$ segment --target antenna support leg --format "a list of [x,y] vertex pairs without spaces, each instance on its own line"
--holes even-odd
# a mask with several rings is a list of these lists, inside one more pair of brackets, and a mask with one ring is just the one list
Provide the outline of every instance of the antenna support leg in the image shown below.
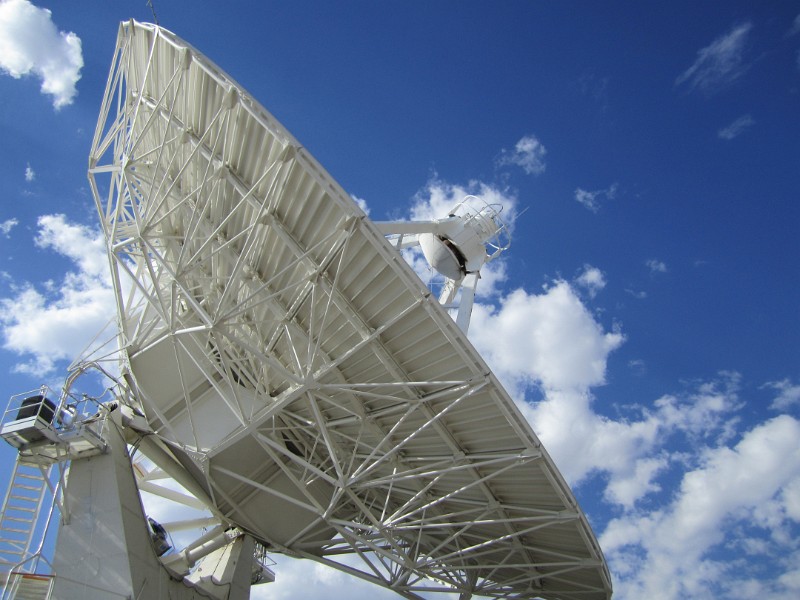
[[[64,494],[72,509],[69,523],[60,523],[53,564],[56,575],[53,598],[81,598],[87,600],[131,599],[136,598],[186,600],[215,598],[227,600],[246,598],[249,593],[252,552],[252,538],[244,553],[236,552],[239,564],[229,568],[229,585],[215,593],[198,589],[188,580],[176,581],[158,558],[151,541],[147,523],[141,504],[127,447],[121,411],[117,409],[108,413],[105,428],[108,453],[72,460]],[[243,587],[247,589],[247,595],[240,593]]]

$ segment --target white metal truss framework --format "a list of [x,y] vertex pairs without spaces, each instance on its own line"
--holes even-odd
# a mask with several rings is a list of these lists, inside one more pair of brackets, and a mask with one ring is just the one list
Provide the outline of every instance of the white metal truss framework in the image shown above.
[[361,210],[294,138],[263,108],[207,58],[165,29],[131,21],[122,24],[90,157],[89,177],[106,237],[117,300],[124,375],[163,452],[149,456],[168,472],[180,469],[219,519],[249,531],[271,550],[316,560],[412,597],[433,590],[499,597],[606,599],[612,594],[608,571],[594,535],[573,496],[525,419],[445,310]]

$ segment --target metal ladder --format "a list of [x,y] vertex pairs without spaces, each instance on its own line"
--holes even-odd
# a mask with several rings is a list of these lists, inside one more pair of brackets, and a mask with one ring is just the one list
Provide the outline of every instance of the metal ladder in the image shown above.
[[12,598],[15,600],[48,600],[52,591],[54,580],[53,575],[40,575],[28,573],[17,573],[10,582],[6,592],[4,592],[4,597]]
[[[32,548],[41,511],[50,492],[48,481],[53,465],[42,465],[18,455],[16,463],[0,514],[0,583],[3,587],[2,598],[47,598],[49,593],[49,584],[46,589],[37,581],[28,582],[20,573],[33,573],[37,565],[37,549]],[[30,588],[37,588],[38,593]]]

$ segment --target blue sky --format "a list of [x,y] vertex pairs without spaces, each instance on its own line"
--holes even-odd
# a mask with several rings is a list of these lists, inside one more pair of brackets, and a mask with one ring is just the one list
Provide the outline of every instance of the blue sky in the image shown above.
[[[606,553],[618,598],[782,598],[800,595],[800,278],[797,239],[800,228],[800,4],[793,2],[390,2],[199,2],[155,0],[159,22],[204,52],[260,101],[377,220],[423,212],[472,192],[503,200],[516,215],[512,247],[488,277],[473,316],[471,338],[519,404],[574,489]],[[35,2],[5,0],[0,5],[0,390],[7,397],[45,382],[59,387],[67,365],[113,313],[94,206],[86,180],[88,151],[121,19],[153,20],[146,2]],[[303,563],[281,562],[271,597],[345,598],[375,596],[368,586],[343,587],[344,575]],[[0,448],[4,471],[12,466],[11,448]]]

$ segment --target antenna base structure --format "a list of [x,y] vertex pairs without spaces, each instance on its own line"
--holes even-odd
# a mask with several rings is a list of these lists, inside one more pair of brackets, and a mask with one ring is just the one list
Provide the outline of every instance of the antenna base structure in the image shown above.
[[503,207],[497,204],[490,204],[473,195],[467,195],[451,209],[445,218],[426,221],[382,221],[374,223],[398,251],[419,247],[429,266],[445,280],[439,295],[439,302],[447,308],[456,310],[456,321],[462,332],[467,333],[481,268],[510,247],[510,229],[500,216]]
[[247,600],[253,584],[275,581],[261,545],[251,536],[217,516],[203,520],[202,525],[192,521],[173,521],[165,526],[177,532],[188,526],[217,526],[176,552],[165,554],[173,548],[169,531],[143,513],[140,491],[159,492],[163,499],[189,499],[198,504],[203,492],[177,468],[170,470],[195,493],[191,497],[152,484],[161,475],[150,473],[132,457],[138,447],[145,447],[152,456],[161,453],[162,464],[175,461],[155,438],[141,415],[127,403],[124,385],[115,380],[113,400],[102,403],[84,394],[78,398],[70,389],[76,377],[87,370],[84,363],[69,376],[58,401],[47,386],[12,397],[0,421],[0,436],[18,451],[17,464],[0,512],[0,596],[3,600],[17,598],[82,598],[88,600],[115,598],[170,598],[176,600]]

